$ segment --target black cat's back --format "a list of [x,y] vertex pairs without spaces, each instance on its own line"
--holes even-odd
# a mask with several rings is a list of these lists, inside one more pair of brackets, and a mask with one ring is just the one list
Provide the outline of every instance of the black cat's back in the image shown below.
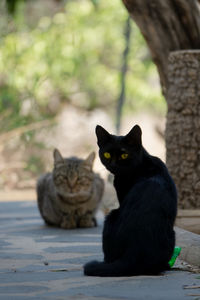
[[[109,215],[105,221],[103,237],[104,257],[105,262],[109,263],[123,257],[125,265],[134,265],[134,270],[125,269],[124,274],[119,272],[119,276],[127,275],[150,274],[157,274],[168,269],[168,262],[172,255],[175,244],[175,235],[173,229],[174,222],[176,215],[176,202],[172,198],[176,199],[176,189],[168,173],[158,174],[146,178],[142,176],[129,191],[122,202],[119,210]],[[161,162],[160,168],[164,167],[164,171],[167,171]],[[115,232],[114,237],[112,232]]]
[[[176,187],[164,163],[159,159],[148,154],[144,148],[134,144],[139,140],[138,131],[132,148],[133,155],[129,146],[127,152],[131,159],[126,165],[121,161],[118,162],[119,169],[114,173],[114,186],[116,190],[120,206],[106,217],[103,232],[103,242],[104,262],[91,262],[86,265],[84,271],[86,275],[99,276],[126,276],[152,274],[158,274],[163,271],[169,269],[168,263],[173,253],[175,242],[175,234],[173,228],[176,215],[177,201]],[[106,141],[105,149],[110,149],[111,155],[116,155],[110,145],[108,148],[109,138],[103,140]],[[124,142],[123,150],[126,145]],[[102,144],[100,147],[100,156],[101,150]],[[107,167],[109,170],[109,161]],[[104,153],[104,148],[101,153]],[[120,138],[120,144],[122,139]]]

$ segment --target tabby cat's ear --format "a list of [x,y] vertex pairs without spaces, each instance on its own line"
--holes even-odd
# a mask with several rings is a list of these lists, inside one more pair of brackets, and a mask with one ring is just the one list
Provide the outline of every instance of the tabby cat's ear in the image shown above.
[[58,149],[54,149],[53,155],[54,157],[54,163],[56,164],[65,162],[64,161],[64,160],[61,154]]
[[129,145],[138,146],[142,146],[142,131],[139,125],[135,125],[125,137],[125,142],[129,144]]
[[99,125],[97,125],[96,128],[97,143],[99,147],[100,147],[106,144],[109,140],[111,136],[104,128]]
[[90,153],[88,157],[85,159],[83,163],[85,168],[90,169],[88,170],[92,170],[93,164],[95,157],[95,152],[91,152],[93,153]]

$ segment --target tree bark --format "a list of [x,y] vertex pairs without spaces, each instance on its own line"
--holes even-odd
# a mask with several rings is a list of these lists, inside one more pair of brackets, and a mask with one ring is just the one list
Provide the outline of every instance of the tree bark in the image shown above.
[[168,78],[167,74],[168,70],[168,58],[169,52],[178,50],[191,49],[200,49],[200,17],[199,4],[197,0],[122,0],[134,20],[140,29],[150,49],[152,56],[152,58],[158,69],[163,93],[165,96],[168,86]]
[[200,14],[199,1],[195,0],[122,0],[136,23],[139,27],[149,47],[154,61],[158,69],[163,93],[167,101],[168,107],[166,133],[167,165],[177,186],[179,195],[179,207],[184,208],[200,208],[200,151],[199,149],[200,141],[200,51],[193,49],[200,49]]
[[180,51],[172,52],[169,56],[169,74],[168,72],[169,87],[167,95],[168,109],[166,131],[167,163],[169,169],[176,183],[179,194],[179,208],[200,208],[200,86],[199,82],[200,76],[200,50],[188,51]]

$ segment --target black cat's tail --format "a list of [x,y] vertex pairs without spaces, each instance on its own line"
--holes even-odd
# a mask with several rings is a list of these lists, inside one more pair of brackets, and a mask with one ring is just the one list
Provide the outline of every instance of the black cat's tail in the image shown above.
[[131,268],[131,265],[126,262],[118,260],[111,263],[108,263],[96,261],[91,261],[84,265],[84,275],[90,276],[111,277],[129,276],[144,275],[158,275],[162,272],[169,269],[169,265],[167,264],[164,266],[156,268],[151,267],[146,269],[138,268],[140,269]]
[[125,273],[128,277],[127,272],[128,271],[126,268],[120,261],[116,261],[112,263],[108,263],[96,261],[91,261],[84,265],[84,274],[88,276],[92,276],[109,277],[125,276]]
[[126,264],[126,263],[119,260],[109,263],[101,262],[94,260],[95,261],[91,261],[84,265],[84,274],[88,276],[92,276],[109,277],[129,276],[137,275],[138,273],[138,271],[135,272],[134,270],[130,269],[130,265]]

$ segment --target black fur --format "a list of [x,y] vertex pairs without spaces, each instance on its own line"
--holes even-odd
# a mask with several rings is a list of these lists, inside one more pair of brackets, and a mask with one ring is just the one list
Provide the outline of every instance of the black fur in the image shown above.
[[[101,161],[110,172],[114,174],[114,184],[120,205],[118,209],[111,211],[105,220],[103,232],[103,242],[104,262],[91,261],[84,266],[84,274],[91,276],[126,276],[151,274],[155,275],[169,268],[168,262],[172,256],[175,244],[175,233],[173,228],[177,210],[177,195],[175,185],[165,165],[159,158],[151,156],[142,146],[140,126],[136,125],[132,129],[126,136],[115,136],[108,133],[105,129],[100,126],[96,126],[96,131],[99,148],[99,153]],[[120,155],[124,152],[128,154],[128,158],[122,160]],[[110,160],[104,157],[104,152],[109,152],[111,156]]]

